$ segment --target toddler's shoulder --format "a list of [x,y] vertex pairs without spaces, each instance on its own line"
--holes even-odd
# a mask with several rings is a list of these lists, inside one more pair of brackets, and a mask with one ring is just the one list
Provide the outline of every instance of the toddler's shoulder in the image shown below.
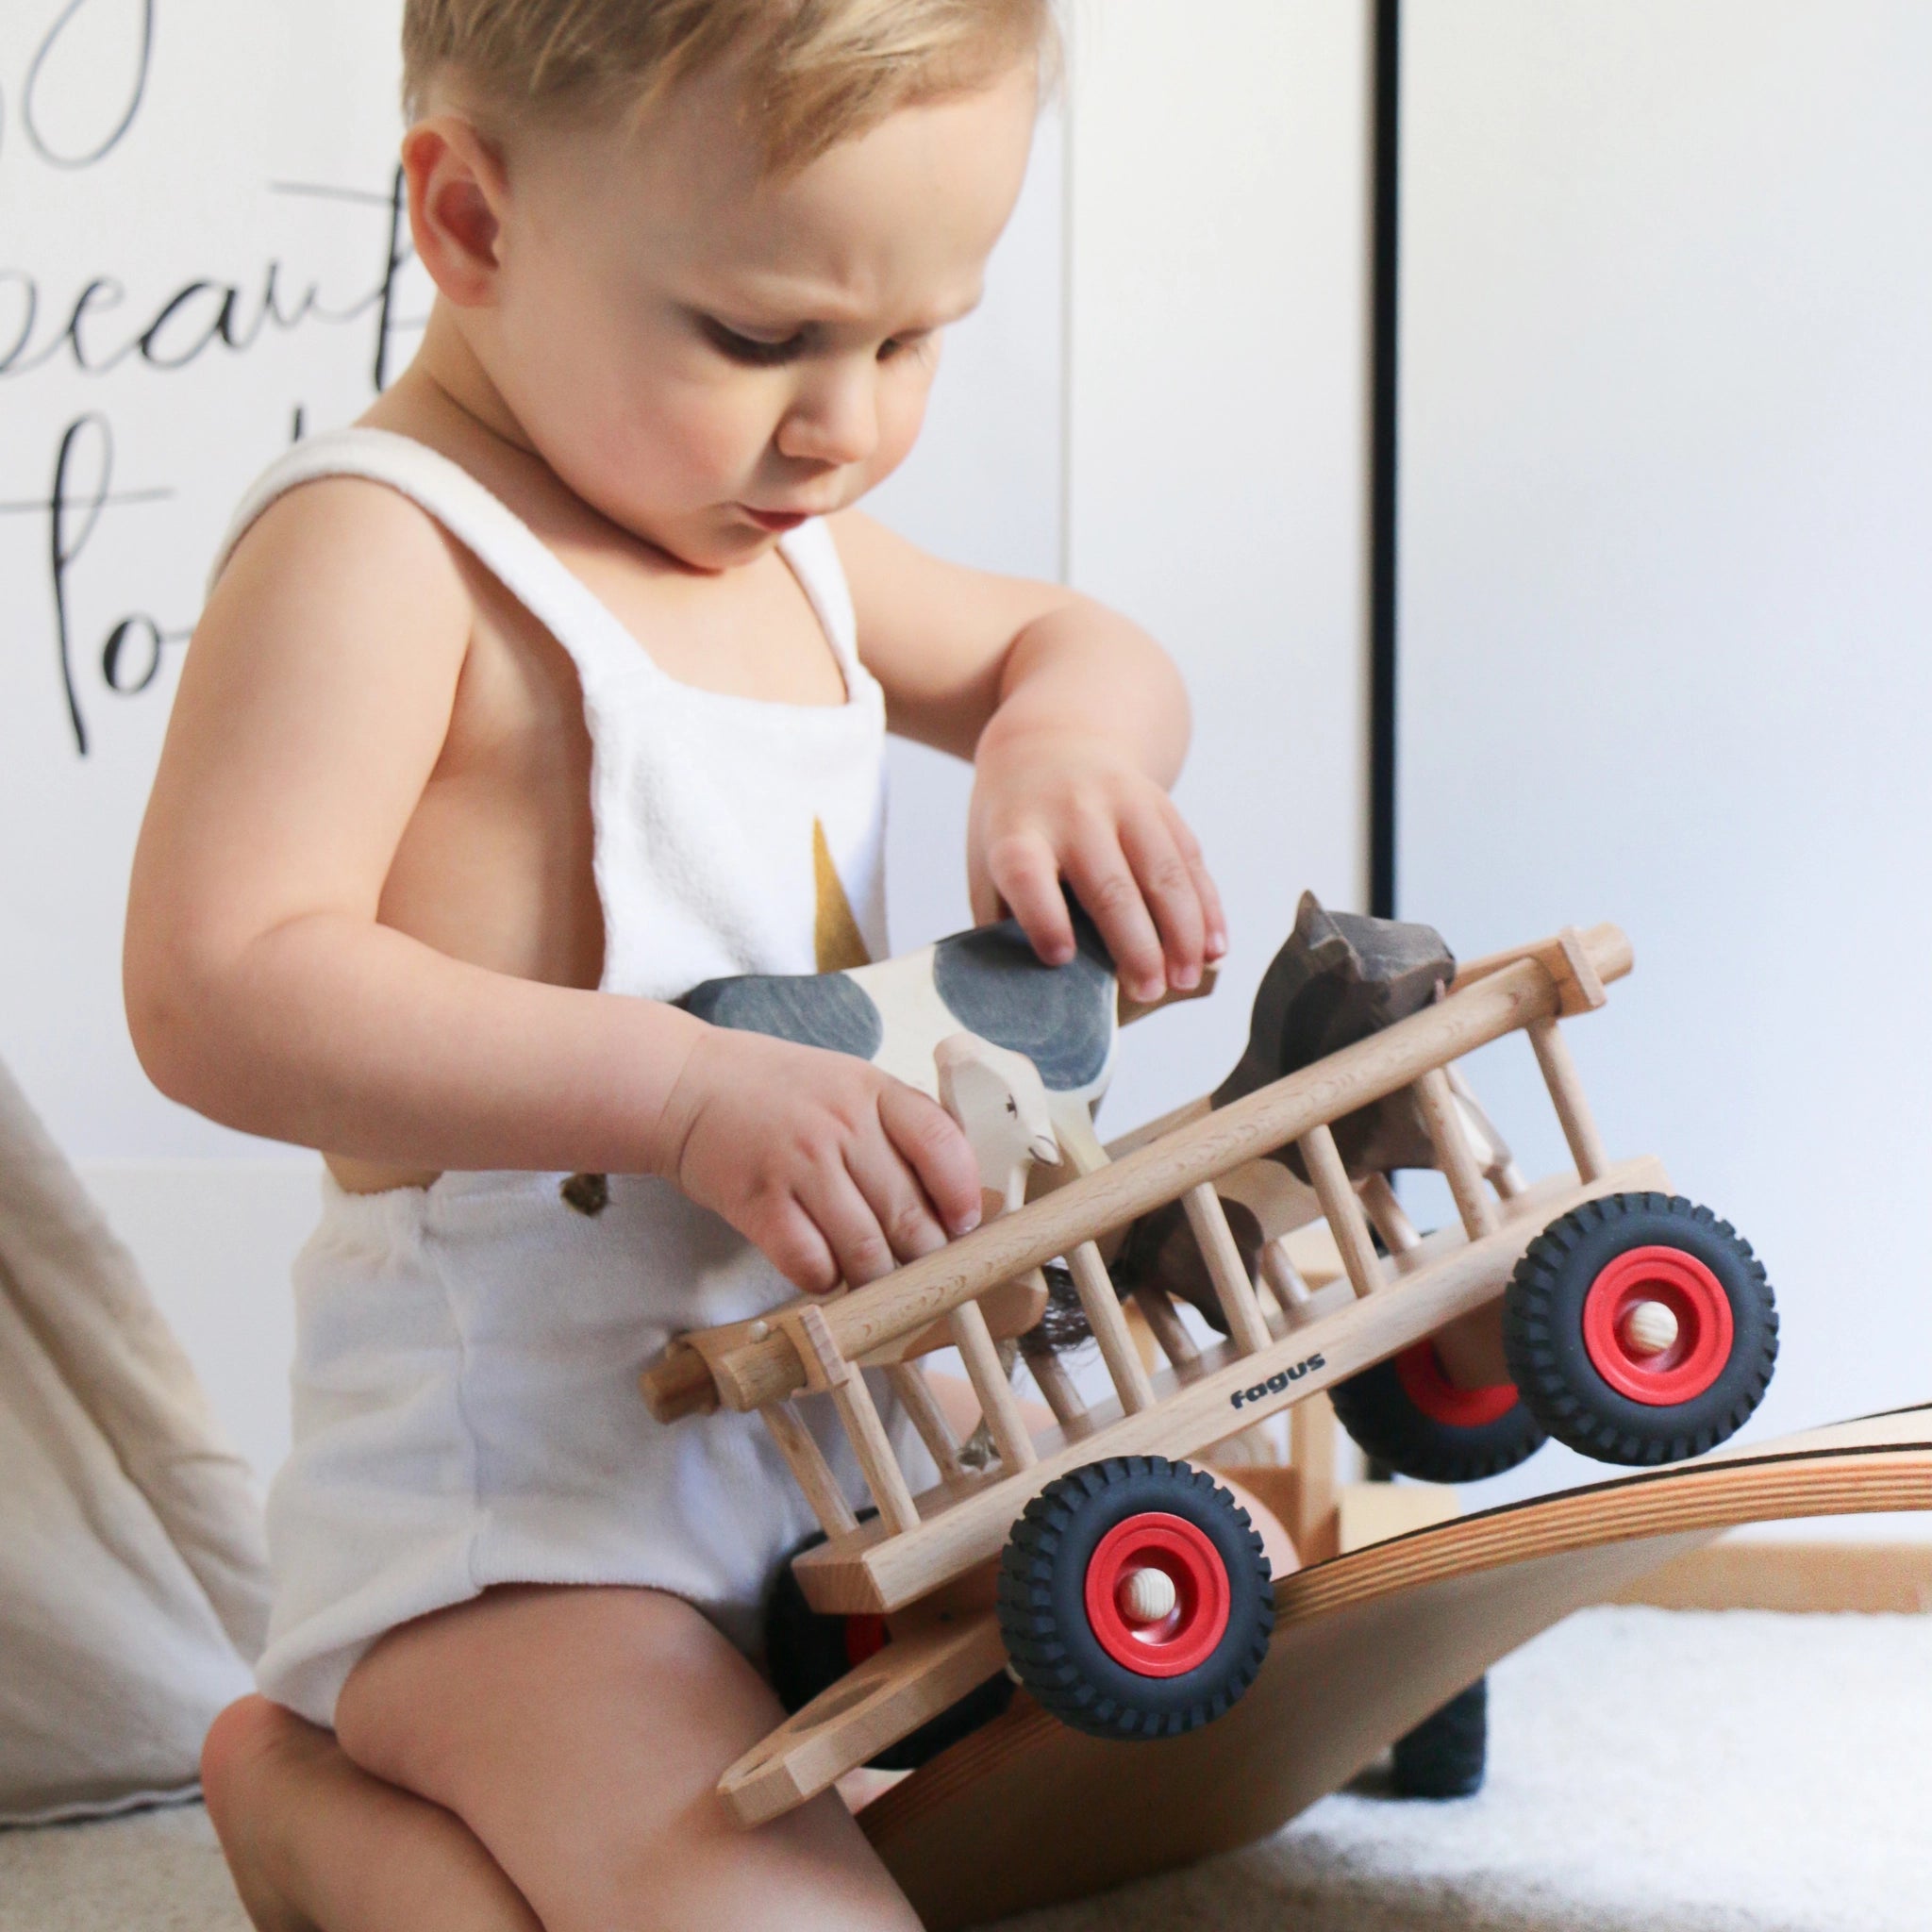
[[284,607],[294,604],[361,619],[374,608],[386,608],[392,619],[412,617],[467,624],[472,604],[460,549],[428,512],[386,483],[357,475],[334,474],[291,481],[233,533],[210,591],[210,610],[219,606]]

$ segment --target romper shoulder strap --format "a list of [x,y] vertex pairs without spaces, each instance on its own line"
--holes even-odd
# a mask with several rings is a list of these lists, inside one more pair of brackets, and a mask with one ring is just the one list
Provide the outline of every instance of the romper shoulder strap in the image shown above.
[[831,533],[824,519],[814,519],[784,536],[778,546],[807,596],[839,658],[851,691],[868,675],[858,661],[856,632],[856,616],[848,582]]
[[583,671],[589,654],[618,652],[619,661],[635,655],[638,647],[606,607],[504,503],[456,462],[411,438],[366,426],[318,434],[294,445],[250,487],[223,539],[209,578],[210,590],[244,535],[274,502],[299,485],[331,476],[353,475],[384,484],[415,503],[463,545],[550,631]]

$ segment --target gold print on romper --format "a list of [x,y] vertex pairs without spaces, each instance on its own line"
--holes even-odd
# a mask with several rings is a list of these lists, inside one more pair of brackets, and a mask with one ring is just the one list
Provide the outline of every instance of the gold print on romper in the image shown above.
[[870,963],[870,955],[854,916],[835,865],[822,821],[813,819],[813,859],[815,881],[815,952],[817,971],[824,973],[841,971]]

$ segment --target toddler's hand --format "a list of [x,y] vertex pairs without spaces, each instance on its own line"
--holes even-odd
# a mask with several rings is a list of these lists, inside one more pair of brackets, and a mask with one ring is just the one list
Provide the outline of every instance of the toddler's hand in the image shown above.
[[1199,985],[1204,963],[1226,952],[1225,914],[1197,841],[1162,788],[1113,741],[1040,731],[980,752],[969,814],[968,884],[975,921],[991,923],[1008,907],[1046,962],[1059,965],[1074,957],[1074,941],[1061,889],[1062,874],[1100,931],[1129,996],[1145,1002]]
[[802,1291],[823,1294],[842,1281],[857,1287],[939,1247],[978,1223],[981,1185],[975,1158],[960,1128],[934,1100],[855,1057],[742,1031],[714,1026],[698,1038],[666,1104],[664,1174],[691,1198],[725,1218]]

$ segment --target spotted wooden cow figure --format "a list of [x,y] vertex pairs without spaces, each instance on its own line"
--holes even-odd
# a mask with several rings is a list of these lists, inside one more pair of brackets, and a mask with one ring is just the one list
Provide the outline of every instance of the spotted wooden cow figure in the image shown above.
[[942,1041],[963,1031],[1026,1057],[1041,1077],[1055,1135],[1062,1146],[1091,1140],[1091,1116],[1111,1077],[1118,1026],[1116,980],[1112,961],[1090,919],[1069,901],[1077,943],[1074,958],[1060,967],[1046,966],[1015,919],[961,932],[898,958],[820,974],[751,974],[703,981],[676,1003],[707,1022],[855,1055],[936,1099],[941,1098],[934,1053]]

